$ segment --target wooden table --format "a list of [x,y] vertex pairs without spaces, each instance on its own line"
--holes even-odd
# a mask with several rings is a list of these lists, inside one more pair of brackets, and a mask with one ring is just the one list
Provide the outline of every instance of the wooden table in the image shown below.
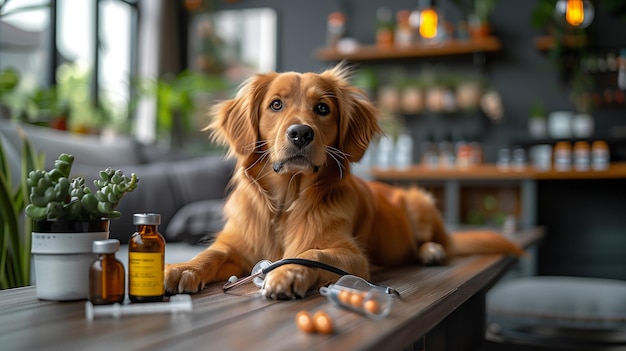
[[[302,300],[275,301],[262,298],[252,283],[223,293],[220,284],[213,285],[193,296],[193,311],[187,314],[128,316],[118,319],[102,317],[89,322],[85,318],[84,301],[68,302],[54,302],[37,300],[34,286],[0,291],[0,349],[5,350],[158,350],[169,349],[192,350],[299,350],[312,349],[335,350],[397,350],[413,345],[415,349],[440,350],[478,350],[484,341],[485,315],[485,293],[515,262],[514,258],[497,255],[460,257],[445,266],[433,267],[406,267],[376,272],[372,280],[380,284],[392,286],[402,294],[404,300],[396,300],[388,317],[381,320],[373,320],[333,305],[316,291]],[[307,334],[298,330],[294,322],[295,314],[301,310],[315,311],[324,310],[333,318],[335,329],[333,335]],[[533,242],[543,235],[541,229],[528,229],[515,234],[518,241],[525,244]]]

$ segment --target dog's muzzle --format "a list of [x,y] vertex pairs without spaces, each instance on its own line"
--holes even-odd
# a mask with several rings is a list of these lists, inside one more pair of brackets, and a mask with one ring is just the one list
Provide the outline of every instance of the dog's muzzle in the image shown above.
[[303,167],[310,167],[314,172],[318,172],[319,166],[313,164],[307,155],[305,149],[314,139],[315,134],[313,130],[310,126],[302,124],[293,124],[287,128],[286,137],[291,143],[292,149],[291,155],[280,161],[273,163],[272,167],[275,172],[280,172],[284,167],[287,164]]

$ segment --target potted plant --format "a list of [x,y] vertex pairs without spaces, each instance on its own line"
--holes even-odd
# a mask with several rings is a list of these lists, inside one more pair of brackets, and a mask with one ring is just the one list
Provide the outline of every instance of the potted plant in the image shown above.
[[32,144],[25,134],[19,133],[22,140],[21,169],[21,181],[15,185],[12,178],[7,155],[0,139],[0,239],[0,285],[0,289],[5,289],[25,286],[30,284],[31,243],[30,236],[31,225],[30,221],[23,221],[23,213],[28,200],[28,187],[26,179],[29,172],[40,167],[43,163],[43,155],[37,155]]
[[530,137],[537,139],[542,139],[547,137],[547,124],[546,113],[545,108],[541,100],[536,99],[531,105],[529,116],[529,122],[528,126]]
[[489,17],[497,5],[499,0],[474,0],[474,6],[468,22],[468,27],[470,35],[473,39],[479,39],[487,37],[491,34],[491,26],[489,21]]
[[120,213],[115,209],[125,194],[136,189],[138,179],[136,175],[126,176],[121,171],[110,168],[100,171],[99,178],[93,182],[97,189],[94,193],[85,183],[85,179],[81,177],[70,178],[74,157],[68,154],[61,154],[55,162],[54,168],[49,171],[38,169],[31,171],[26,179],[26,183],[30,190],[30,203],[25,210],[27,216],[33,220],[32,241],[32,252],[34,256],[37,292],[39,298],[51,300],[73,300],[86,298],[88,294],[88,267],[96,257],[92,252],[92,241],[108,239],[109,219],[120,217]]

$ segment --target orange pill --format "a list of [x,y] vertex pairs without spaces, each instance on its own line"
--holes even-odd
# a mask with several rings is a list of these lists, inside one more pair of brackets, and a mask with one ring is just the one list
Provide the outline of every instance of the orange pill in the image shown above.
[[297,313],[295,318],[296,324],[299,329],[304,332],[311,333],[315,332],[316,328],[314,322],[314,320],[309,313],[310,312],[305,311],[301,311]]
[[380,313],[380,306],[376,300],[367,300],[364,304],[364,309],[368,312],[375,315]]
[[333,324],[332,320],[328,314],[323,311],[317,311],[313,317],[313,321],[315,328],[317,332],[325,334],[329,334],[333,332]]
[[363,304],[363,301],[364,299],[362,295],[355,293],[356,294],[352,294],[350,298],[350,303],[353,307],[357,308],[361,308]]
[[342,291],[339,291],[338,296],[339,301],[343,303],[344,304],[350,304],[350,299],[352,295],[349,291],[344,290],[340,290]]

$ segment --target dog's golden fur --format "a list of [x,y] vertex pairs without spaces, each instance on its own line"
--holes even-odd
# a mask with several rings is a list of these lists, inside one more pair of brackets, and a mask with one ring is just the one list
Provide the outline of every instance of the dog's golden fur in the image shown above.
[[[377,110],[363,95],[361,91],[348,83],[348,70],[341,65],[320,74],[308,73],[272,73],[256,75],[243,84],[236,98],[220,103],[213,111],[213,120],[209,127],[215,140],[227,145],[237,163],[232,182],[233,188],[226,203],[224,212],[227,222],[213,244],[188,262],[166,265],[165,286],[168,293],[196,292],[207,284],[250,273],[252,266],[261,259],[304,258],[324,262],[365,278],[369,277],[371,265],[392,266],[421,263],[437,263],[452,255],[479,253],[498,253],[521,254],[522,250],[496,233],[484,232],[448,236],[431,196],[417,188],[402,189],[375,182],[367,182],[351,175],[350,164],[361,159],[372,139],[381,133],[377,121]],[[286,298],[303,297],[308,290],[338,279],[336,275],[322,270],[296,265],[285,265],[267,274],[262,292],[266,297]]]

